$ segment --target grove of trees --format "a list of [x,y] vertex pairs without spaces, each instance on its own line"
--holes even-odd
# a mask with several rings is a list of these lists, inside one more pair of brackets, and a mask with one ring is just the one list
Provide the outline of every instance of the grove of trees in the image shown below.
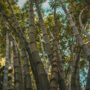
[[[0,0],[0,90],[90,90],[90,0],[26,0],[25,4],[21,7],[18,4],[18,0]],[[45,3],[46,3],[47,2],[46,8],[44,4]],[[3,62],[4,59],[4,64],[2,64]]]

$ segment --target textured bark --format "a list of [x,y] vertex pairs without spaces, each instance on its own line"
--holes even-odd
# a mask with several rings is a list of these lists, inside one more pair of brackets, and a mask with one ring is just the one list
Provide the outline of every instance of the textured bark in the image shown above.
[[14,67],[14,78],[15,82],[14,80],[15,84],[15,90],[26,90],[24,88],[22,74],[21,64],[19,52],[15,41],[13,39],[13,53]]
[[[25,90],[34,90],[32,88],[32,84],[30,74],[30,70],[28,58],[27,53],[25,49],[21,47],[21,57],[23,61],[22,60],[23,64],[23,74],[24,82]],[[22,44],[18,45],[21,46],[21,45]]]
[[[30,45],[32,56],[33,57],[35,57],[35,59],[39,59],[40,60],[36,65],[38,66],[40,63],[40,67],[37,67],[36,73],[37,71],[37,77],[42,77],[44,74],[45,76],[45,70],[38,72],[40,71],[38,71],[41,66],[42,69],[43,65],[41,61],[41,57],[40,59],[39,53],[37,48],[35,35],[36,31],[35,32],[34,18],[33,4],[33,1],[30,1],[30,36],[29,34],[30,41]],[[46,80],[45,80],[42,78],[42,82],[39,78],[35,78],[37,79],[36,86],[37,84],[37,89],[40,90],[48,90],[49,88],[49,83],[46,78]],[[45,84],[44,85],[44,83],[45,83]]]
[[63,69],[62,56],[60,55],[62,55],[60,51],[59,53],[59,47],[58,49],[59,45],[59,30],[57,16],[56,11],[56,7],[54,7],[54,22],[55,24],[53,32],[54,39],[53,42],[53,46],[54,52],[53,50],[54,53],[53,54],[56,60],[58,66],[56,67],[58,67],[59,81],[59,89],[62,90],[64,89],[67,90],[67,88],[64,80],[65,78],[65,74]]
[[76,55],[76,56],[73,67],[71,68],[73,68],[72,72],[71,81],[71,90],[80,90],[80,82],[79,71],[79,67],[80,55],[81,50],[79,49]]
[[[44,22],[40,9],[39,5],[39,1],[35,0],[34,0],[35,2],[36,9],[38,16],[40,25],[43,35],[43,39],[45,43],[45,51],[47,54],[49,58],[51,58],[52,54],[51,51],[52,53],[51,49],[50,44],[50,39],[49,39],[47,30],[45,26]],[[50,60],[51,60],[52,59],[50,59]]]
[[[50,42],[46,28],[44,23],[40,9],[39,4],[39,2],[35,0],[36,9],[38,14],[40,26],[43,34],[43,39],[45,42],[45,49],[44,47],[46,54],[47,52],[47,54],[52,66],[51,78],[50,85],[50,90],[57,90],[58,88],[58,68],[57,67],[53,67],[56,65],[53,65],[52,60],[52,52]],[[56,64],[57,64],[57,63],[56,62]]]
[[10,43],[9,36],[9,32],[7,30],[6,35],[6,59],[5,63],[4,72],[3,85],[3,90],[8,90],[9,86],[8,88],[8,69],[10,62]]
[[13,65],[12,61],[13,63],[12,56],[12,51],[11,38],[9,34],[9,40],[10,44],[9,42],[10,48],[10,52],[9,50],[10,55],[10,59],[8,72],[9,73],[8,80],[9,83],[8,84],[9,90],[13,90],[14,89],[13,84],[13,77],[14,79],[13,74]]

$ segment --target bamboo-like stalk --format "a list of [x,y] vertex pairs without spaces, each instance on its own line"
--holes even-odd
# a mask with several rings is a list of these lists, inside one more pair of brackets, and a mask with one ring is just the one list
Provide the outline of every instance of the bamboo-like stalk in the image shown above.
[[4,72],[3,85],[3,90],[8,90],[9,86],[8,88],[8,70],[10,62],[10,43],[9,36],[9,32],[7,30],[6,35],[6,59],[5,63]]
[[17,47],[16,43],[13,39],[12,43],[13,41],[13,54],[14,68],[14,72],[15,86],[15,90],[25,90],[23,82],[22,73],[21,64],[19,51]]
[[[27,53],[25,49],[21,47],[21,56],[23,64],[23,73],[22,71],[23,75],[24,81],[25,90],[33,90],[31,78],[30,74],[30,70],[28,58]],[[20,46],[20,45],[19,44],[19,46]]]
[[[33,1],[30,1],[30,11],[29,9],[30,13],[30,16],[29,14],[30,18],[29,17],[30,21],[30,25],[29,29],[31,30],[29,32],[30,36],[29,34],[30,41],[30,45],[32,56],[36,58],[34,59],[38,59],[35,64],[36,67],[37,65],[37,71],[36,69],[37,74],[37,78],[35,79],[37,79],[36,86],[37,84],[37,89],[40,90],[49,90],[49,83],[47,79],[44,78],[47,77],[45,70],[41,67],[43,67],[43,65],[41,61],[41,57],[40,59],[39,53],[37,48],[35,35],[36,31],[35,32],[34,18],[33,4]],[[38,71],[39,67],[38,66],[40,65],[42,71],[39,72],[39,69]],[[41,79],[41,80],[38,78],[39,76]]]
[[78,49],[77,48],[78,51],[77,52],[75,57],[75,61],[74,59],[73,64],[72,69],[73,67],[72,71],[71,82],[71,90],[80,90],[80,82],[79,71],[79,67],[80,57],[81,49],[78,50]]

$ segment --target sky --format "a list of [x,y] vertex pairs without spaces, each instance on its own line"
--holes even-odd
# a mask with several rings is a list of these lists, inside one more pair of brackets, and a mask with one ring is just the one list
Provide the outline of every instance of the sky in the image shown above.
[[[18,5],[21,7],[23,7],[24,3],[28,0],[19,0]],[[48,1],[50,0],[46,0],[46,1],[47,2],[43,3],[42,7],[43,5],[43,8],[48,8],[49,6]]]
[[27,0],[19,0],[18,4],[21,8]]

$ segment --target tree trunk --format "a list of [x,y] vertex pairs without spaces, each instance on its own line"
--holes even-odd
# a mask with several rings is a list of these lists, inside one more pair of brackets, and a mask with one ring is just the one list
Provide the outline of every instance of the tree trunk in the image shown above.
[[5,63],[4,72],[3,85],[3,90],[8,90],[9,86],[8,88],[8,70],[10,62],[10,43],[9,36],[9,32],[7,30],[6,35],[6,59]]
[[19,52],[15,41],[13,39],[13,53],[14,67],[14,76],[15,80],[14,78],[15,82],[14,80],[15,84],[15,90],[26,90],[24,88],[22,74],[21,64]]
[[[44,69],[43,68],[42,69],[43,65],[41,61],[41,57],[40,59],[39,53],[37,49],[36,40],[35,36],[36,30],[35,32],[34,18],[33,5],[33,1],[30,1],[30,36],[29,34],[30,42],[30,46],[33,59],[35,56],[35,60],[36,59],[40,60],[36,63],[37,69],[35,71],[37,72],[37,76],[36,80],[37,78],[36,86],[37,84],[37,89],[40,90],[49,90],[49,83],[47,79],[44,79],[42,78],[46,76],[45,72],[46,73]],[[39,68],[41,67],[41,69],[44,70],[39,72]],[[40,63],[40,67],[38,67],[38,66]],[[40,79],[41,77],[41,81]],[[39,79],[39,77],[40,77],[40,78]]]
[[59,89],[62,90],[64,89],[67,90],[67,88],[64,80],[65,78],[65,74],[63,68],[63,63],[61,62],[63,62],[61,54],[61,52],[59,52],[59,47],[58,49],[59,45],[59,30],[57,17],[56,10],[56,5],[54,8],[54,24],[55,24],[53,32],[53,38],[54,36],[53,44],[54,52],[53,50],[54,54],[53,52],[54,57],[56,57],[57,64],[58,66],[56,67],[58,67],[59,81]]
[[[25,49],[21,47],[21,56],[23,64],[23,74],[24,82],[25,90],[33,90],[32,85],[30,74],[30,70],[29,67],[30,69],[29,64],[27,53]],[[20,43],[19,47],[21,45]]]
[[75,57],[76,57],[74,61],[74,64],[72,68],[73,68],[72,72],[71,81],[71,90],[80,90],[80,82],[79,71],[79,67],[80,55],[81,50],[78,50]]

